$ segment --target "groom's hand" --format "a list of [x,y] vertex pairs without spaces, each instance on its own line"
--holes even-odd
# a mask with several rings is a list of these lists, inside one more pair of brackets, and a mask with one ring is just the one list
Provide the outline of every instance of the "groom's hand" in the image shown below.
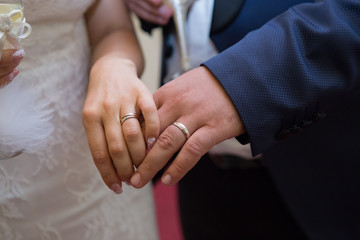
[[[162,182],[166,185],[171,185],[177,183],[198,161],[198,160],[216,144],[225,140],[239,135],[245,132],[244,126],[236,110],[224,89],[212,74],[204,67],[200,67],[186,73],[162,87],[153,95],[157,106],[160,119],[161,130],[161,134],[152,148],[131,179],[132,186],[139,188],[143,186],[152,179],[157,172],[162,169],[173,155],[180,150],[177,156],[166,170],[162,177]],[[177,127],[172,123],[178,122]]]

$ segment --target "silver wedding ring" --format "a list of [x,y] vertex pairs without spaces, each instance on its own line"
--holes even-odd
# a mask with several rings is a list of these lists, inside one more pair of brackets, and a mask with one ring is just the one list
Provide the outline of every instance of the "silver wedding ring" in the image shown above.
[[182,131],[182,132],[185,136],[187,140],[190,136],[190,135],[189,131],[185,125],[179,122],[175,121],[172,125],[173,125]]
[[127,120],[132,118],[136,118],[137,120],[138,116],[136,113],[129,113],[127,114],[126,115],[122,117],[120,121],[121,125]]

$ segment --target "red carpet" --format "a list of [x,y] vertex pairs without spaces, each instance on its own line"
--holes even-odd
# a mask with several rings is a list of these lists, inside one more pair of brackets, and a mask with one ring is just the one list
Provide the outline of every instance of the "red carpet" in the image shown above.
[[159,232],[160,240],[183,240],[183,238],[181,230],[181,226],[179,216],[178,204],[177,199],[177,191],[176,186],[170,187],[165,186],[160,182],[154,186],[154,197],[156,206],[156,210]]

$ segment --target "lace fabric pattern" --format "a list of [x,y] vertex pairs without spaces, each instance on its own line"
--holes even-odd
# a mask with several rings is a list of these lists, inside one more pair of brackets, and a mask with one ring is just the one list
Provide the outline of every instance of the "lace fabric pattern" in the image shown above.
[[54,112],[51,120],[55,128],[47,143],[46,150],[32,154],[22,154],[17,157],[0,162],[0,239],[13,240],[21,239],[52,240],[89,239],[100,240],[120,239],[124,240],[139,239],[158,239],[151,185],[139,190],[125,186],[123,195],[114,195],[103,183],[93,163],[87,144],[86,136],[82,126],[81,117],[82,106],[86,95],[90,57],[90,49],[83,14],[94,1],[90,0],[24,0],[26,20],[32,27],[32,34],[21,42],[27,54],[20,65],[20,75],[13,81],[23,81],[29,83],[38,90],[41,98],[46,100]]

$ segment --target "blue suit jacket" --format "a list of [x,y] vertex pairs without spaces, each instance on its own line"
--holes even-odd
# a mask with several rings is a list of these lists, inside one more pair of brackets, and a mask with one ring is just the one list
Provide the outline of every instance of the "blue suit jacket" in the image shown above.
[[[274,18],[258,29],[249,33],[240,41],[217,56],[204,63],[220,82],[228,94],[245,124],[254,155],[263,152],[265,164],[269,167],[278,187],[295,218],[310,239],[319,240],[360,239],[360,0],[320,0],[313,3],[305,3],[297,5]],[[236,20],[231,31],[233,35],[242,30],[236,30]]]

